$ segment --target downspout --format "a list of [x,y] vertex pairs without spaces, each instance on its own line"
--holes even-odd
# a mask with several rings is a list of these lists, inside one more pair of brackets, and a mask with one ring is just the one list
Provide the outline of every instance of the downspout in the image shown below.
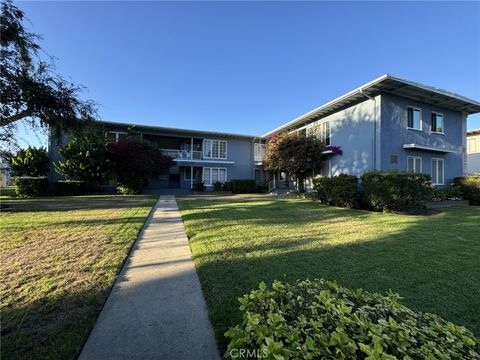
[[376,130],[377,126],[376,105],[376,99],[370,95],[366,94],[363,89],[360,89],[360,94],[373,101],[374,103],[374,115],[373,130],[372,151],[372,170],[376,171]]

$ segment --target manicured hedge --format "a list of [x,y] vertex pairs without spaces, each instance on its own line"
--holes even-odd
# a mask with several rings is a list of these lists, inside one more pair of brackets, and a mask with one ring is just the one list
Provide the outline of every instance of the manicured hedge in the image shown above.
[[69,180],[61,180],[54,183],[54,194],[58,196],[76,196],[85,194],[85,181]]
[[351,208],[359,207],[358,177],[345,174],[341,174],[333,177],[320,177],[313,180],[313,187],[317,194],[318,199],[322,202],[335,206]]
[[370,172],[365,174],[361,177],[363,186],[364,195],[364,199],[372,209],[380,211],[405,211],[425,208],[426,201],[432,200],[432,189],[429,175],[425,174],[420,174],[396,172]]
[[224,357],[234,359],[243,353],[243,357],[270,359],[479,359],[479,342],[469,330],[446,321],[436,315],[415,312],[400,304],[399,296],[390,292],[385,295],[365,292],[361,290],[352,291],[333,282],[322,280],[305,280],[292,285],[274,281],[271,290],[263,283],[255,290],[240,299],[240,309],[244,315],[242,323],[228,330],[225,335],[230,341]]
[[243,179],[235,179],[230,181],[228,187],[232,189],[230,190],[234,193],[255,193],[256,191],[256,184],[255,180]]
[[48,181],[46,177],[19,177],[11,179],[15,185],[17,196],[22,197],[31,197],[46,196],[48,189]]
[[460,188],[464,198],[470,201],[470,204],[475,205],[480,205],[480,175],[474,175],[472,176],[458,177],[454,179],[454,185]]

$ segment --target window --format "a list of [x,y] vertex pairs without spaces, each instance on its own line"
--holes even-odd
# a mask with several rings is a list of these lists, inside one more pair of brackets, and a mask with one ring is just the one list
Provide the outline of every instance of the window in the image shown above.
[[432,113],[431,126],[431,131],[437,133],[444,133],[444,123],[443,114],[437,113]]
[[261,160],[262,162],[266,154],[266,144],[258,143],[254,143],[254,161],[260,162]]
[[407,127],[410,129],[422,130],[421,111],[420,109],[409,107],[408,110],[408,120]]
[[476,146],[476,139],[474,138],[470,139],[467,139],[467,153],[475,153],[477,151]]
[[420,157],[408,156],[407,159],[407,171],[415,173],[421,173],[422,171],[422,158]]
[[331,144],[331,138],[330,125],[329,120],[318,125],[318,131],[319,139],[323,141],[326,146],[332,145]]
[[432,175],[431,173],[432,180],[432,184],[435,185],[443,185],[444,183],[444,159],[434,158],[432,160]]
[[321,169],[320,174],[322,177],[331,177],[331,160],[327,160],[323,162],[322,165]]
[[213,140],[205,139],[203,142],[203,156],[204,158],[221,159],[226,159],[227,157],[227,142],[223,140]]
[[283,171],[279,173],[279,180],[282,181],[287,180],[287,176],[286,172],[283,172]]
[[107,133],[106,131],[106,139],[107,143],[111,143],[118,142],[118,141],[127,137],[127,133],[123,132],[108,131]]
[[203,168],[203,180],[206,186],[210,186],[212,185],[216,182],[220,182],[222,183],[226,182],[227,178],[227,169],[225,168],[216,168],[207,167]]

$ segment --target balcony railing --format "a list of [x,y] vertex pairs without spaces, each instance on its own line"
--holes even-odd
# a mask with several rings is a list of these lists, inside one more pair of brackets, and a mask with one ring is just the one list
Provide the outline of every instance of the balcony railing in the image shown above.
[[176,149],[161,149],[162,153],[165,155],[169,156],[175,160],[203,160],[202,151],[179,150]]

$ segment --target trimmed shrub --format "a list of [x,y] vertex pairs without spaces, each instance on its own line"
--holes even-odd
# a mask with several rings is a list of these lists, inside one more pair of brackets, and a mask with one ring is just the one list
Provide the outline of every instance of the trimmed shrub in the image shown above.
[[61,180],[54,183],[54,194],[58,196],[77,196],[85,194],[85,181],[69,180]]
[[213,186],[214,191],[221,191],[222,189],[222,183],[218,181],[214,183]]
[[443,188],[434,188],[433,191],[433,199],[439,201],[443,201],[455,199],[461,199],[462,197],[462,191],[460,187],[453,184],[451,184]]
[[385,295],[370,293],[360,290],[353,291],[326,280],[305,280],[291,285],[275,281],[270,289],[262,282],[258,288],[240,298],[240,309],[243,314],[243,320],[241,324],[229,329],[224,335],[230,339],[225,357],[234,359],[241,353],[256,354],[250,358],[281,359],[478,359],[480,350],[478,341],[470,331],[445,320],[433,314],[415,312],[399,303],[399,296],[390,292]]
[[232,191],[232,183],[229,181],[228,181],[224,183],[223,186],[224,191]]
[[317,194],[318,199],[323,203],[326,203],[334,206],[352,208],[358,207],[360,196],[358,190],[358,177],[345,174],[341,174],[333,177],[321,177],[313,180],[313,187]]
[[46,196],[48,189],[48,181],[46,177],[19,177],[11,179],[17,188],[15,190],[18,197],[33,197]]
[[255,180],[245,179],[235,179],[237,180],[232,180],[230,181],[231,185],[231,191],[234,193],[255,193],[256,191],[256,185]]
[[126,180],[124,181],[126,182],[117,181],[117,185],[116,187],[117,193],[124,195],[133,195],[140,194],[143,190],[145,186],[146,182],[146,180],[141,178],[136,178],[132,177]]
[[268,186],[264,185],[257,185],[256,188],[256,192],[262,194],[263,194],[268,192]]
[[195,191],[201,192],[205,191],[205,186],[203,181],[201,182],[196,182],[195,185]]
[[469,200],[471,205],[480,205],[480,175],[471,175],[473,176],[458,177],[454,179],[454,185],[458,186],[461,190],[462,194],[465,199]]
[[365,174],[361,177],[363,185],[365,200],[372,209],[379,211],[405,211],[425,208],[426,202],[432,199],[433,192],[430,180],[430,176],[426,174],[399,172],[370,172]]

